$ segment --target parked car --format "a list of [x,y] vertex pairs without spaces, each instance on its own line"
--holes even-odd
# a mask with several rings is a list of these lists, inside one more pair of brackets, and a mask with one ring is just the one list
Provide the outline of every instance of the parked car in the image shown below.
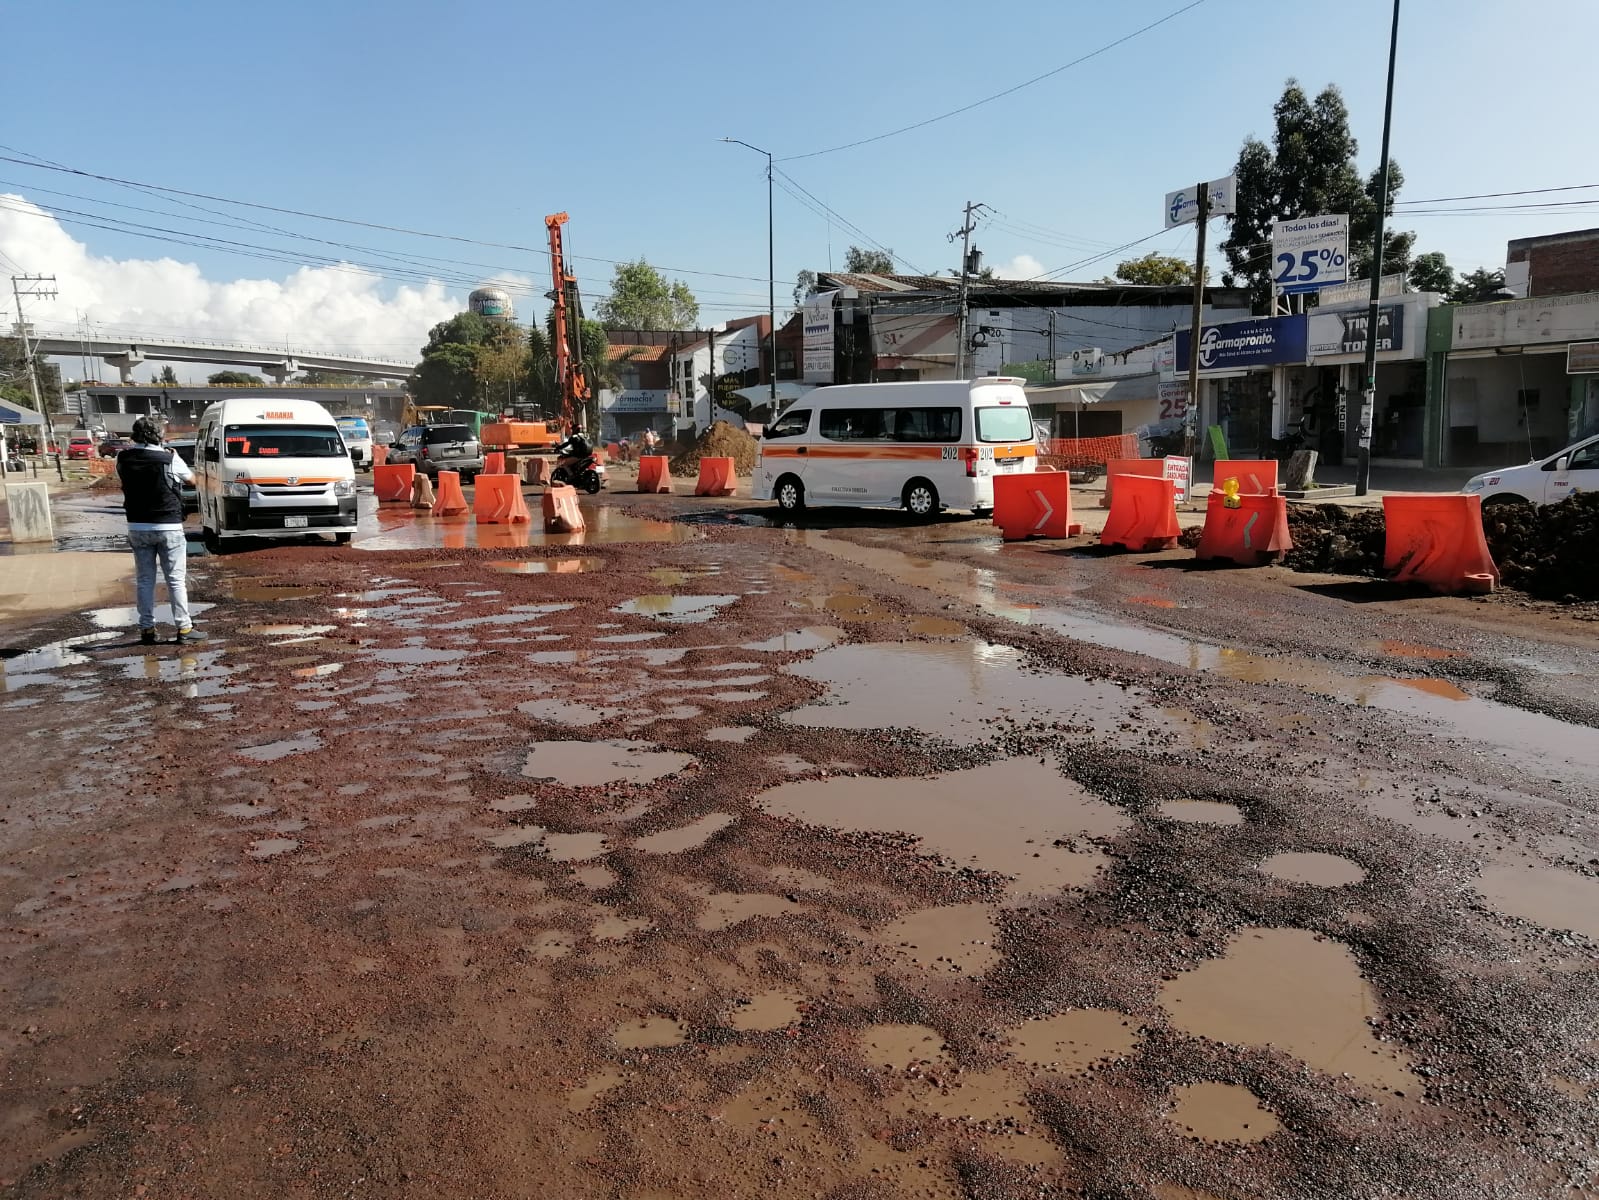
[[[167,441],[165,445],[193,470],[195,466],[195,458],[196,438],[182,438]],[[182,483],[180,488],[185,513],[198,511],[198,494],[195,481],[191,479]]]
[[1599,491],[1599,437],[1592,437],[1576,443],[1542,460],[1537,460],[1521,466],[1497,469],[1475,476],[1464,485],[1463,492],[1481,494],[1483,507],[1509,504],[1527,504],[1540,505],[1557,503],[1578,491]]
[[134,444],[130,438],[119,435],[113,435],[103,440],[98,447],[98,452],[101,457],[114,458],[124,449]]
[[69,460],[88,460],[95,456],[95,445],[92,439],[86,436],[81,437],[73,436],[68,440],[66,456]]
[[483,449],[468,425],[461,424],[411,425],[390,448],[387,461],[392,464],[414,464],[419,472],[435,477],[440,469],[459,471],[464,480],[471,479],[484,469]]

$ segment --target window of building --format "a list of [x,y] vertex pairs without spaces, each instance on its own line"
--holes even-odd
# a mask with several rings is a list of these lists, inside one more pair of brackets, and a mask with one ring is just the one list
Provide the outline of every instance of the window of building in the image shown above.
[[777,374],[779,379],[797,379],[798,375],[795,353],[792,349],[779,347],[777,354]]

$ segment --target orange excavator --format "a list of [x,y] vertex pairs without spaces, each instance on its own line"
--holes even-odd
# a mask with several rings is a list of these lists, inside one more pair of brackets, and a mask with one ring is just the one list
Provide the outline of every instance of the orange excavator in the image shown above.
[[592,393],[583,365],[581,338],[581,306],[577,281],[565,264],[562,228],[570,219],[565,211],[545,217],[554,288],[549,295],[553,303],[553,353],[556,387],[562,403],[560,421],[506,421],[483,425],[480,440],[485,449],[505,451],[508,467],[514,471],[513,460],[526,455],[551,453],[572,430],[585,427]]

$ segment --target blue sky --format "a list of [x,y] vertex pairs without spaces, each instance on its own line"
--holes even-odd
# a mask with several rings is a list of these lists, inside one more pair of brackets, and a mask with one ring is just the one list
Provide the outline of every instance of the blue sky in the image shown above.
[[[1180,8],[1186,0],[964,4],[935,0],[866,2],[443,6],[410,0],[206,6],[64,0],[11,8],[7,41],[39,52],[9,57],[7,145],[85,170],[287,207],[492,241],[542,246],[544,213],[566,209],[575,253],[732,275],[684,274],[712,320],[765,307],[766,246],[764,161],[724,135],[797,156],[922,120],[1056,67]],[[1049,271],[1158,230],[1164,192],[1229,170],[1247,133],[1270,134],[1270,109],[1289,75],[1313,91],[1332,81],[1344,89],[1365,168],[1377,161],[1389,0],[1323,4],[1208,0],[1082,65],[970,112],[863,147],[778,164],[794,181],[915,267],[940,272],[958,257],[946,239],[968,198],[1002,213],[976,237],[991,265],[1032,258]],[[1595,0],[1405,0],[1392,150],[1407,176],[1400,201],[1599,182],[1586,101],[1599,25]],[[272,233],[194,224],[213,216],[123,188],[0,162],[0,188],[39,203],[287,248],[290,258],[318,248]],[[1589,209],[1554,215],[1519,212],[1405,218],[1401,224],[1461,268],[1502,265],[1506,238],[1599,224]],[[257,212],[245,215],[278,228],[395,253],[452,261],[452,276],[487,276],[497,267],[544,282],[543,258],[515,251],[432,241]],[[800,267],[825,268],[860,238],[779,191],[776,197],[778,303]],[[94,256],[193,262],[207,281],[282,277],[291,266],[68,225]],[[1141,248],[1192,254],[1192,228],[1164,234]],[[14,235],[3,251],[31,271],[54,269]],[[604,290],[610,267],[583,260],[579,272],[588,294]],[[1116,258],[1068,272],[1075,279],[1108,274]],[[105,208],[107,200],[167,211],[159,216]],[[44,188],[95,198],[93,203],[45,194]]]

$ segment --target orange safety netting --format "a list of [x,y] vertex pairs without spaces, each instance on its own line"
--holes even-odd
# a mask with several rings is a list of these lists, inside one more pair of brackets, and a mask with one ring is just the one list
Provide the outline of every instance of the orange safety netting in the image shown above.
[[1043,460],[1047,464],[1065,470],[1091,465],[1102,465],[1114,459],[1138,458],[1138,440],[1135,434],[1128,433],[1113,436],[1090,438],[1049,438]]

